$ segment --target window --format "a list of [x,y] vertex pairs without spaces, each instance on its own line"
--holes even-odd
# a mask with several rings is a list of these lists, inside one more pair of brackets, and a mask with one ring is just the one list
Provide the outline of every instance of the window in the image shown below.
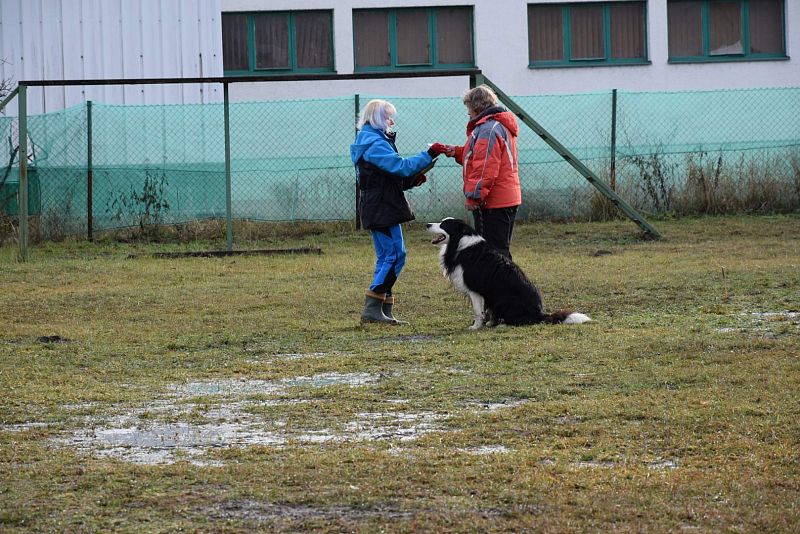
[[291,72],[332,72],[333,65],[332,11],[296,11],[284,12],[222,13],[223,65],[225,74],[251,74],[255,75],[280,74]]
[[669,58],[670,62],[719,61],[785,58],[784,0],[668,0],[668,36]]
[[432,8],[376,9],[353,10],[355,68],[360,71],[369,70],[386,70],[467,67],[474,66],[472,30],[472,11],[470,7],[438,7]]
[[531,67],[637,64],[647,63],[645,36],[645,3],[640,1],[616,2],[567,4],[528,4],[528,17],[529,62]]

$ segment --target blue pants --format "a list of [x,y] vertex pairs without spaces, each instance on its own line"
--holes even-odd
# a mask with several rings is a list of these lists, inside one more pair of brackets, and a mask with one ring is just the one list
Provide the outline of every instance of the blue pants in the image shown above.
[[401,225],[397,224],[392,226],[371,231],[377,259],[373,279],[370,290],[376,293],[382,293],[391,294],[392,288],[405,264],[406,258],[406,252]]

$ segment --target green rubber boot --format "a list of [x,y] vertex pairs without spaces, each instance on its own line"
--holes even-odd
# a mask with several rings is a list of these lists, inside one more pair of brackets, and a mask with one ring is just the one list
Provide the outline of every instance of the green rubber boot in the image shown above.
[[384,315],[382,308],[385,296],[371,291],[367,291],[365,299],[365,305],[362,313],[361,320],[362,323],[371,323],[398,324],[395,320]]
[[383,302],[382,311],[385,316],[394,321],[399,325],[403,325],[408,324],[408,322],[399,320],[393,316],[392,310],[395,302],[395,297],[387,294]]

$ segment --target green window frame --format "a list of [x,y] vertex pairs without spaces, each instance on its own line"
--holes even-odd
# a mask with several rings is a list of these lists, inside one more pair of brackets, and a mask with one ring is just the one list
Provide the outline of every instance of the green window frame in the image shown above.
[[[614,1],[610,2],[564,3],[544,3],[528,4],[528,22],[529,68],[618,66],[651,64],[648,58],[647,17],[647,3],[643,1]],[[592,9],[596,20],[585,20],[584,28],[574,22],[582,13]],[[629,9],[628,14],[638,18],[637,23],[624,28],[624,9]],[[585,49],[594,48],[594,56],[581,56],[580,47]],[[624,30],[616,30],[618,23]],[[593,23],[591,30],[585,26]]]
[[[353,9],[354,72],[449,69],[475,67],[474,36],[474,12],[472,6],[455,6],[365,9]],[[423,22],[413,30],[417,32],[416,39],[405,35],[400,25],[404,19],[415,16]],[[452,36],[458,35],[458,25],[468,33],[459,37],[464,40],[455,41]],[[404,56],[416,54],[426,55],[409,61],[404,60]],[[419,48],[427,46],[427,55]]]
[[[786,53],[786,0],[668,0],[668,5],[669,63],[727,62],[734,61],[788,60]],[[712,19],[714,11],[727,5],[734,8],[733,13],[738,13],[739,50],[713,49],[713,42],[716,38],[714,34],[714,25]],[[763,27],[763,18],[757,17],[753,10],[754,6],[772,6],[779,14],[778,27],[773,27],[767,30]],[[687,23],[681,24],[677,14],[679,9],[692,7],[696,9],[695,18],[699,19],[693,29]],[[694,42],[695,53],[681,53],[680,46],[675,41],[681,37],[686,38],[687,34]],[[765,38],[772,41],[775,51],[759,52],[753,41],[760,41]],[[688,48],[692,45],[686,44],[683,48]]]
[[[281,75],[289,73],[319,73],[334,72],[333,10],[304,10],[293,11],[222,12],[223,54],[223,70],[225,76],[252,76]],[[258,22],[270,20],[278,24],[266,28]],[[270,42],[263,44],[259,40],[261,35]]]

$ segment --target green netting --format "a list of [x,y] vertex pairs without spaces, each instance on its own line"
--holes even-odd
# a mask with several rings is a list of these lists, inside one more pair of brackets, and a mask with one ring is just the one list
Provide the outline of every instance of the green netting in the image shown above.
[[[12,117],[0,116],[0,139],[2,139],[4,144],[11,134],[11,127],[16,118]],[[7,158],[5,158],[3,163],[7,163]]]
[[[679,200],[697,192],[697,187],[714,188],[724,206],[741,207],[741,200],[766,184],[778,190],[778,200],[764,209],[798,209],[799,197],[800,88],[668,93],[617,93],[616,183],[622,195],[641,210],[664,211],[679,209]],[[96,231],[153,222],[176,223],[226,216],[223,104],[124,106],[93,103],[91,110],[93,220]],[[355,97],[325,99],[231,103],[230,130],[233,217],[265,221],[350,220],[355,216],[354,174],[348,148],[355,135]],[[46,235],[51,225],[63,233],[80,233],[86,230],[88,189],[88,107],[84,105],[28,118],[33,168],[40,188],[40,227]],[[514,97],[516,102],[603,179],[610,179],[612,112],[612,92]],[[519,139],[519,159],[523,196],[520,218],[592,218],[594,189],[524,124]],[[459,98],[396,98],[382,96],[397,106],[398,147],[402,155],[417,153],[433,141],[463,144],[468,116]],[[409,193],[419,219],[434,220],[446,215],[464,216],[460,168],[451,160],[441,157],[426,185]],[[13,118],[0,117],[0,134],[10,139]],[[361,108],[378,94],[358,96]]]

